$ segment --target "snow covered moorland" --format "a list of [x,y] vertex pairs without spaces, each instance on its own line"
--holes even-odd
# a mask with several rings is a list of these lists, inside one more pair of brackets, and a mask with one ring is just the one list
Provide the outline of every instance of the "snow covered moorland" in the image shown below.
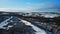
[[[55,24],[55,21],[56,23],[59,23],[59,21],[60,19],[59,19],[60,14],[56,14],[56,13],[44,13],[45,12],[37,13],[36,11],[35,13],[29,12],[29,13],[24,13],[24,12],[1,12],[1,14],[0,15],[1,17],[0,17],[0,29],[4,29],[4,30],[11,30],[12,29],[13,30],[13,27],[14,29],[18,27],[18,29],[14,32],[21,30],[22,28],[21,27],[23,27],[23,29],[25,29],[25,27],[21,26],[21,23],[24,23],[23,25],[25,26],[30,26],[30,27],[33,27],[31,28],[32,30],[30,30],[30,28],[26,29],[25,32],[26,34],[51,34],[55,32],[55,30],[54,30],[57,27],[56,32],[59,30],[56,24]],[[29,30],[30,31],[30,33],[26,33],[26,30]],[[51,26],[52,28],[49,28]],[[40,25],[42,25],[41,27]],[[19,28],[21,28],[20,30]],[[32,22],[34,22],[32,23]],[[12,24],[10,25],[10,24]],[[48,25],[48,24],[50,24]],[[6,26],[6,25],[8,25]],[[46,25],[44,26],[44,25]],[[25,24],[25,25],[24,25]],[[43,25],[42,24],[43,24]],[[37,26],[38,25],[38,26]],[[19,30],[18,30],[19,29]],[[23,30],[22,30],[23,31]],[[46,31],[47,30],[47,31]],[[0,32],[1,33],[1,32]]]
[[[16,17],[15,19],[18,18],[16,19],[21,20],[22,23],[25,23],[25,25],[30,26],[34,29],[33,30],[37,31],[33,33],[32,31],[32,34],[48,34],[45,32],[46,31],[34,25],[27,21]],[[0,23],[0,29],[3,28],[1,29],[6,29],[6,28],[2,26],[4,26],[10,23],[6,21],[8,21],[12,19],[14,19],[14,17],[11,17],[9,18],[4,21]],[[12,27],[14,26],[12,25],[11,27],[9,26],[8,25],[7,30]]]

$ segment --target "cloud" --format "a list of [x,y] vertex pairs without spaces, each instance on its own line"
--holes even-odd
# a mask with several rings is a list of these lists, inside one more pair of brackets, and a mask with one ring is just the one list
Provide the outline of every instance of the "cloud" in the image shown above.
[[0,11],[12,12],[31,12],[35,10],[35,8],[30,8],[32,7],[28,8],[0,8]]
[[47,12],[54,11],[52,12],[56,11],[60,11],[59,7],[58,6],[55,10],[55,7],[51,8],[38,8],[28,7],[26,8],[0,8],[0,11],[12,12],[45,12],[45,11]]
[[54,7],[54,4],[52,3],[47,2],[45,3],[40,3],[36,4],[36,6],[47,7]]
[[54,3],[50,3],[49,2],[45,3],[40,3],[35,5],[40,7],[42,7],[37,9],[37,10],[44,11],[60,11],[60,6]]

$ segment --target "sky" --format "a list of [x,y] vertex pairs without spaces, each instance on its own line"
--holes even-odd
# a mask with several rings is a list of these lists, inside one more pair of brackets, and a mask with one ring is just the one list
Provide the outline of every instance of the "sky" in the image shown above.
[[5,11],[10,10],[11,10],[15,11],[13,10],[18,11],[16,10],[21,11],[29,11],[30,13],[30,11],[43,12],[56,12],[54,11],[59,12],[60,12],[60,0],[0,0],[0,11],[7,10]]

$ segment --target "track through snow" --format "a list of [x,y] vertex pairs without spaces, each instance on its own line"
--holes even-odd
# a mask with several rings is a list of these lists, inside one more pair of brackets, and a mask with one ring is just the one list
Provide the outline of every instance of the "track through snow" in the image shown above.
[[34,33],[39,34],[47,34],[44,30],[36,26],[25,20],[23,20],[19,18],[17,19],[19,19],[24,23],[27,25],[31,26],[36,32]]

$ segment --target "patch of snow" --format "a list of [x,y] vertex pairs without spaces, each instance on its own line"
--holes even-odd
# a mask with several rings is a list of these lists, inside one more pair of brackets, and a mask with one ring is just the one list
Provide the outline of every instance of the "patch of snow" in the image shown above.
[[2,27],[8,24],[10,22],[6,22],[12,18],[12,17],[8,19],[7,19],[4,21],[0,23],[0,27]]

